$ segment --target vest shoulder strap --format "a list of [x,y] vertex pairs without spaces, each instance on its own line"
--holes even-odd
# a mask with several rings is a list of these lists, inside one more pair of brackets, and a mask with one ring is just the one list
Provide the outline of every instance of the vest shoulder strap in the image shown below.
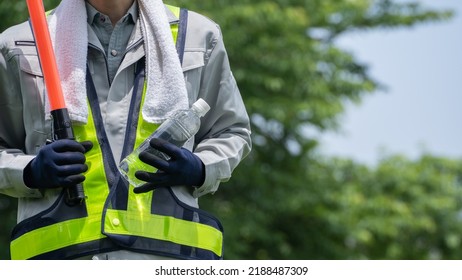
[[188,21],[188,10],[183,8],[180,9],[179,20],[178,35],[177,37],[176,46],[180,61],[181,65],[183,62],[183,58],[185,49],[186,37]]
[[179,20],[172,23],[172,34],[174,37],[174,41],[176,41],[176,47],[180,62],[182,65],[185,45],[188,21],[188,10],[184,8],[181,8],[169,5],[165,5],[169,10],[172,14],[173,13]]

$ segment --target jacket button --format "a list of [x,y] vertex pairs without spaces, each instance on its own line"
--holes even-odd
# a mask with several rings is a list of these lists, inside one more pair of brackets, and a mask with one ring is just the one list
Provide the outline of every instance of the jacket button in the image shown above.
[[115,57],[116,55],[117,57],[118,52],[116,50],[112,50],[111,53],[111,55]]
[[119,226],[120,224],[120,220],[118,218],[114,218],[112,221],[112,224],[115,226]]

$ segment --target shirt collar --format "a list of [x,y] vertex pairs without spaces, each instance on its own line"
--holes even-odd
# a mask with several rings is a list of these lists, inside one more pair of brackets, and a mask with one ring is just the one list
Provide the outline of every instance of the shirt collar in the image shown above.
[[91,5],[86,1],[85,2],[87,14],[87,21],[89,25],[93,24],[93,22],[97,19],[95,18],[101,14]]
[[134,1],[132,5],[128,11],[127,14],[132,17],[131,18],[134,24],[135,23],[136,23],[138,19],[138,6],[137,1]]
[[[88,24],[92,24],[97,20],[98,20],[101,15],[106,16],[97,10],[90,4],[86,1],[85,1],[87,13],[87,20]],[[132,5],[127,12],[127,14],[122,18],[126,18],[132,20],[132,23],[136,23],[136,22],[138,18],[138,6],[137,1],[134,1]]]

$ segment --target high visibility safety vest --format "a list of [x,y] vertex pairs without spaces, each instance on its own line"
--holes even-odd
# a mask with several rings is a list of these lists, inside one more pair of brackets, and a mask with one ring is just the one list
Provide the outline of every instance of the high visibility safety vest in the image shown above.
[[[95,88],[90,75],[87,70],[87,84],[88,100],[90,112],[87,125],[73,127],[77,141],[90,140],[95,146],[86,154],[88,169],[83,187],[87,197],[83,204],[69,207],[64,201],[64,190],[50,208],[19,223],[13,230],[10,250],[12,259],[70,259],[122,249],[183,259],[223,259],[223,230],[219,221],[204,211],[184,204],[176,197],[171,188],[160,188],[144,194],[134,194],[133,189],[119,174],[106,137]],[[157,126],[144,121],[140,114],[145,94],[144,62],[138,62],[124,146],[122,154],[126,156],[155,130]],[[182,59],[187,20],[187,10],[168,6],[171,11],[181,20],[170,25],[181,61]]]

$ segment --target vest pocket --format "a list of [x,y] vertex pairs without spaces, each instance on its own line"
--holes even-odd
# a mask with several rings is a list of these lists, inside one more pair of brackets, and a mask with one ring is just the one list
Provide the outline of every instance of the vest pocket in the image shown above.
[[[171,188],[159,188],[153,192],[150,206],[146,205],[130,205],[134,201],[128,201],[129,206],[125,209],[106,209],[103,219],[104,226],[103,233],[120,246],[129,250],[167,256],[182,259],[222,259],[223,228],[217,219],[205,211],[184,204],[175,196]],[[118,205],[112,201],[111,205]]]
[[[63,189],[53,204],[47,209],[18,223],[13,229],[11,237],[11,253],[12,259],[44,259],[50,257],[43,257],[47,254],[55,250],[65,248],[53,245],[58,241],[67,240],[75,240],[66,236],[74,232],[66,229],[65,222],[72,220],[87,217],[87,212],[85,204],[69,207],[64,201],[65,190]],[[54,254],[51,253],[51,258],[58,258]]]

